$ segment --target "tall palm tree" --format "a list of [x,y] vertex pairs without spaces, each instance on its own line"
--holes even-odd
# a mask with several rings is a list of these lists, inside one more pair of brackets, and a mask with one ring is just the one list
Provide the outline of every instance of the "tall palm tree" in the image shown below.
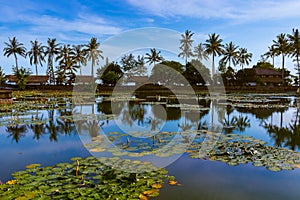
[[151,53],[146,53],[145,59],[147,64],[148,62],[151,66],[152,62],[154,67],[155,65],[155,63],[163,60],[163,58],[160,54],[161,52],[156,50],[155,48],[151,49],[150,50]]
[[49,45],[45,46],[45,56],[49,55],[48,56],[48,59],[47,74],[49,77],[49,79],[50,83],[54,83],[55,81],[54,69],[53,62],[55,58],[55,57],[58,53],[59,55],[60,45],[59,43],[56,43],[56,39],[54,38],[52,39],[48,38],[47,43]]
[[272,58],[272,64],[274,68],[275,55],[276,57],[277,53],[276,50],[274,46],[275,45],[270,45],[272,46],[268,47],[268,52],[267,52],[263,55],[266,56],[268,58]]
[[42,66],[42,62],[44,62],[44,48],[41,43],[40,43],[36,40],[34,41],[30,41],[32,46],[32,48],[28,51],[26,55],[28,55],[30,59],[30,63],[31,65],[34,64],[36,69],[36,75],[38,75],[38,71],[37,67],[39,63],[41,67]]
[[289,44],[291,47],[291,52],[290,52],[292,57],[296,57],[295,58],[298,74],[298,86],[300,86],[300,37],[298,29],[292,29],[293,33],[288,35],[289,43]]
[[187,59],[192,56],[193,56],[192,49],[191,50],[192,44],[194,40],[192,40],[192,36],[195,34],[190,31],[191,30],[186,30],[184,34],[181,34],[181,37],[180,42],[181,46],[179,47],[182,52],[180,53],[179,53],[178,57],[182,57],[185,58],[185,61],[187,65]]
[[238,55],[237,64],[238,62],[241,66],[243,71],[244,64],[245,65],[249,65],[249,64],[252,60],[252,53],[248,53],[247,49],[245,48],[240,48],[238,52]]
[[230,44],[225,44],[223,55],[223,59],[222,57],[221,62],[222,62],[226,65],[228,62],[228,67],[231,67],[231,61],[233,65],[236,65],[238,60],[238,46],[234,45],[233,42],[228,43]]
[[97,42],[97,38],[93,37],[90,41],[88,45],[87,45],[85,50],[87,53],[87,60],[90,61],[91,61],[91,75],[94,76],[94,66],[99,63],[99,58],[104,59],[104,57],[102,55],[103,51],[100,50],[100,43]]
[[205,45],[204,43],[206,53],[209,55],[212,55],[212,76],[214,76],[215,70],[215,62],[214,64],[215,56],[220,56],[223,52],[223,47],[222,42],[223,40],[218,37],[220,36],[215,33],[209,35],[209,39],[207,39]]
[[74,45],[73,48],[74,54],[74,58],[77,63],[80,70],[80,75],[82,75],[82,71],[81,69],[82,65],[85,66],[86,66],[86,52],[83,48],[82,49],[83,45]]
[[273,40],[274,46],[279,56],[281,53],[282,57],[282,80],[284,84],[284,72],[285,56],[289,54],[290,52],[290,48],[286,34],[281,33],[281,34],[277,36],[277,40]]
[[11,57],[9,56],[14,55],[15,60],[16,64],[16,69],[18,72],[18,68],[17,55],[19,55],[25,58],[26,56],[26,49],[23,44],[24,43],[19,43],[16,38],[17,37],[13,37],[13,39],[10,39],[9,37],[9,43],[5,42],[3,43],[7,46],[3,49],[4,53],[4,56]]
[[69,76],[70,80],[75,77],[75,72],[78,70],[75,68],[79,68],[75,65],[76,63],[76,62],[74,58],[75,53],[74,52],[70,46],[71,45],[64,45],[63,48],[61,48],[60,52],[56,58],[56,62],[57,60],[59,63],[58,75],[62,82],[62,79],[66,78],[66,76]]
[[202,43],[199,43],[194,49],[194,54],[200,61],[204,59],[204,60],[208,60],[208,56],[206,52]]

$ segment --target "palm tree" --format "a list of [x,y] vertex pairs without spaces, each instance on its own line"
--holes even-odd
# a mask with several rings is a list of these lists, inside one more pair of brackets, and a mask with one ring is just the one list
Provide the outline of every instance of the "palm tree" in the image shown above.
[[300,86],[300,59],[299,61],[300,55],[300,37],[298,29],[293,29],[293,33],[288,35],[289,43],[289,44],[291,47],[291,52],[290,52],[292,57],[295,57],[296,65],[297,65],[298,75],[298,86]]
[[151,66],[152,62],[154,67],[155,65],[155,63],[163,60],[163,57],[159,54],[161,53],[160,51],[156,51],[156,49],[154,48],[149,50],[151,51],[150,52],[152,53],[148,54],[150,53],[146,53],[145,59],[147,60],[146,63],[149,63]]
[[80,70],[80,75],[82,75],[81,65],[82,67],[82,65],[86,66],[86,52],[83,48],[82,50],[83,45],[74,45],[73,47],[74,55],[75,53],[74,58],[75,60],[78,64],[78,66]]
[[182,57],[185,58],[185,61],[187,65],[187,59],[191,56],[193,56],[192,49],[191,51],[192,42],[195,40],[192,40],[192,36],[195,34],[188,30],[187,31],[186,29],[185,34],[181,34],[181,37],[180,42],[181,46],[179,47],[182,51],[183,52],[179,53],[178,57]]
[[5,42],[4,44],[7,46],[3,49],[4,53],[4,56],[11,57],[9,56],[14,55],[15,60],[16,64],[16,71],[18,71],[18,65],[17,58],[17,54],[25,58],[26,56],[26,49],[23,45],[23,43],[19,43],[16,38],[17,37],[13,37],[13,39],[10,39],[9,37],[9,43]]
[[238,60],[238,50],[237,52],[238,46],[234,45],[233,42],[229,42],[231,43],[225,45],[223,54],[223,58],[221,59],[221,63],[222,62],[226,65],[228,62],[228,67],[231,67],[231,63],[232,61],[233,65],[236,65]]
[[249,65],[249,64],[252,60],[252,53],[248,53],[247,49],[245,48],[240,48],[238,52],[238,55],[237,64],[238,62],[241,66],[243,71],[244,64],[245,65]]
[[194,54],[200,61],[204,59],[204,60],[208,60],[208,56],[204,48],[202,43],[199,43],[194,49]]
[[56,39],[54,38],[52,39],[48,38],[47,42],[48,46],[45,46],[45,56],[48,55],[48,59],[47,74],[49,77],[50,84],[55,82],[54,70],[53,63],[54,58],[55,60],[55,55],[59,54],[60,47],[59,49],[60,44],[58,43],[56,43]]
[[36,69],[36,75],[38,75],[38,71],[37,66],[39,63],[41,67],[42,66],[42,62],[44,62],[44,48],[40,42],[39,44],[37,40],[33,41],[30,41],[32,46],[32,48],[28,51],[26,55],[28,55],[30,59],[30,63],[31,65],[34,64]]
[[99,49],[100,45],[101,44],[97,42],[97,38],[92,37],[88,45],[86,46],[87,48],[85,50],[87,54],[87,60],[90,61],[91,61],[91,75],[94,76],[94,66],[99,63],[99,58],[104,59],[104,58],[101,54],[104,52]]
[[284,33],[281,34],[277,36],[277,40],[273,40],[275,49],[278,53],[278,55],[282,54],[282,80],[284,84],[284,68],[285,60],[285,56],[289,54],[290,50],[290,48],[287,37],[286,38],[286,34],[282,34]]
[[272,64],[274,68],[274,63],[275,57],[277,54],[276,50],[274,46],[275,45],[270,45],[272,46],[268,47],[268,52],[267,52],[263,55],[266,56],[268,58],[272,58]]
[[61,83],[62,82],[63,82],[67,75],[68,77],[69,75],[69,81],[73,80],[74,77],[75,79],[75,72],[78,70],[75,68],[79,68],[75,65],[76,63],[74,56],[75,54],[70,47],[70,45],[64,45],[59,54],[56,58],[56,62],[57,60],[59,63],[58,75]]
[[214,76],[215,70],[215,63],[214,65],[215,56],[220,55],[223,53],[223,45],[221,44],[223,40],[218,37],[220,36],[214,33],[209,35],[209,39],[207,39],[205,45],[204,43],[206,53],[209,55],[212,55],[212,76]]

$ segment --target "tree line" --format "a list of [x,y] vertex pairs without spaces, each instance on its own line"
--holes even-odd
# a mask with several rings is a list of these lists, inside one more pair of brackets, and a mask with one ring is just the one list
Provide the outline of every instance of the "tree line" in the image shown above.
[[[145,64],[153,65],[151,76],[153,80],[156,80],[158,75],[162,74],[159,68],[158,64],[162,64],[167,65],[173,68],[181,74],[192,84],[205,83],[205,80],[209,80],[210,75],[214,80],[217,70],[223,74],[224,75],[238,65],[243,69],[252,61],[253,54],[249,52],[246,48],[240,47],[232,42],[224,44],[219,35],[215,33],[209,34],[204,43],[200,43],[193,46],[194,40],[193,39],[194,33],[187,29],[181,36],[178,56],[185,60],[185,65],[171,61],[167,61],[161,56],[161,52],[154,48],[144,55],[135,57],[134,54],[124,55],[119,62],[106,63],[105,68],[97,69],[97,74],[104,83],[115,83],[120,77],[124,76],[129,77],[135,75],[141,76],[146,74],[147,70]],[[104,59],[102,50],[100,50],[100,44],[96,38],[91,38],[88,44],[73,45],[58,43],[55,38],[48,38],[46,46],[36,40],[30,42],[32,47],[27,50],[23,43],[20,42],[14,37],[7,42],[4,42],[5,46],[3,50],[4,56],[9,57],[14,57],[15,61],[13,68],[15,73],[19,72],[18,60],[18,56],[29,58],[30,65],[35,66],[36,75],[38,75],[38,67],[47,64],[46,74],[48,75],[50,84],[58,84],[75,81],[74,80],[79,69],[82,76],[82,67],[87,65],[87,61],[91,62],[91,76],[94,76],[94,67],[98,64],[100,59]],[[300,65],[299,61],[300,51],[300,38],[298,29],[293,29],[291,34],[287,34],[281,33],[273,40],[273,44],[269,47],[267,52],[262,57],[264,63],[270,58],[272,59],[272,65],[274,68],[274,60],[277,56],[281,56],[282,63],[281,70],[283,81],[285,78],[285,58],[290,56],[295,64],[298,75],[298,85],[300,82]],[[210,55],[212,60],[211,72],[202,62],[209,59]],[[215,60],[219,56],[219,62],[218,69],[216,70]],[[23,72],[29,72],[23,69]]]

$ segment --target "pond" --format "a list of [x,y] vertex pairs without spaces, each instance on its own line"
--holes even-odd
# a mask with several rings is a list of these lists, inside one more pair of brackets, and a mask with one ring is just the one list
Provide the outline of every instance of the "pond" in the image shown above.
[[[175,96],[168,94],[143,94],[111,96],[100,95],[93,98],[81,96],[74,98],[72,94],[34,93],[24,93],[15,94],[14,105],[1,105],[0,120],[0,135],[1,155],[0,180],[4,182],[13,179],[12,173],[21,170],[25,170],[25,166],[34,163],[38,163],[42,166],[49,166],[64,162],[69,162],[70,158],[94,156],[99,158],[108,157],[118,157],[122,159],[139,160],[143,162],[150,162],[157,167],[165,168],[170,176],[176,176],[177,186],[164,184],[156,199],[290,199],[299,199],[300,195],[300,115],[299,98],[291,95],[227,95],[225,101],[217,96],[199,95],[195,98],[188,95]],[[116,168],[121,166],[110,165]]]

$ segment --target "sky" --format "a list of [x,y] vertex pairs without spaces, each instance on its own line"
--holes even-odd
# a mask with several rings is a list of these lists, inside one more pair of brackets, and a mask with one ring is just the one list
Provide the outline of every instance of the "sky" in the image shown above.
[[[15,37],[29,49],[31,40],[37,40],[45,45],[48,38],[56,38],[59,43],[78,44],[87,44],[91,37],[96,37],[102,46],[103,56],[114,60],[126,53],[139,49],[156,47],[167,52],[172,53],[176,56],[179,51],[179,42],[180,34],[187,30],[191,30],[194,34],[194,46],[201,42],[205,44],[208,34],[217,33],[223,40],[223,44],[232,42],[240,47],[246,48],[254,55],[249,67],[256,63],[280,33],[291,34],[293,28],[300,28],[300,1],[296,0],[191,0],[184,1],[178,0],[63,0],[0,0],[0,12],[2,16],[0,20],[0,45],[1,53],[5,46],[4,42],[8,42],[8,38]],[[11,71],[11,67],[15,62],[13,57],[7,58],[0,53],[0,65],[8,75]],[[33,73],[35,68],[30,66],[28,59],[19,58],[19,65],[32,68]],[[286,67],[295,74],[294,67],[291,58],[287,58]],[[281,67],[281,57],[276,57],[275,62],[276,67]],[[39,72],[45,72],[46,64]],[[208,68],[211,61],[207,61]],[[237,65],[236,70],[241,69]],[[116,54],[112,57],[110,53]],[[137,42],[143,40],[147,42]]]

